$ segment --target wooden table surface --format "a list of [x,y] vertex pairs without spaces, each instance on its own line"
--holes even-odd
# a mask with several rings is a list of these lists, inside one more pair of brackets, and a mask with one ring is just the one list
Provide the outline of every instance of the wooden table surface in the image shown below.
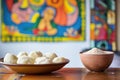
[[120,68],[110,68],[108,69],[104,72],[90,72],[87,70],[83,68],[64,68],[60,70],[52,73],[50,74],[46,74],[42,75],[38,74],[40,75],[28,75],[16,74],[4,73],[4,71],[0,73],[0,80],[120,80]]

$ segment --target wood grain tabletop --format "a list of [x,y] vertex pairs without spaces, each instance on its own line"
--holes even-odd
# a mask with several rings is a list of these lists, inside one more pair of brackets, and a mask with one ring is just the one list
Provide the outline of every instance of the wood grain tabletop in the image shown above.
[[22,74],[10,73],[5,74],[7,73],[0,73],[0,80],[120,80],[120,68],[110,68],[108,69],[104,72],[91,72],[84,68],[63,68],[58,71],[52,72],[54,73],[45,74],[29,75]]

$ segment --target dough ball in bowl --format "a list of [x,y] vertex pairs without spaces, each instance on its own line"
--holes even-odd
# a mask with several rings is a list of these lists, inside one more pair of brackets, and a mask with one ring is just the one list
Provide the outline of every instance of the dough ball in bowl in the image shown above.
[[28,53],[26,52],[19,52],[19,54],[17,56],[18,58],[22,56],[28,56]]
[[4,63],[9,64],[16,64],[17,63],[17,59],[18,59],[15,55],[8,53],[7,53],[4,58]]
[[17,63],[18,64],[34,64],[34,60],[30,57],[26,56],[22,56],[18,58]]
[[40,57],[36,58],[34,65],[35,64],[48,64],[52,63],[50,59],[46,57]]
[[55,53],[46,53],[44,56],[50,59],[51,60],[53,60],[56,56],[57,58],[57,54]]
[[39,51],[33,51],[29,53],[31,54],[27,55],[35,60],[37,57],[42,57],[42,53]]
[[53,59],[53,63],[57,63],[66,62],[67,59],[63,57],[57,57]]

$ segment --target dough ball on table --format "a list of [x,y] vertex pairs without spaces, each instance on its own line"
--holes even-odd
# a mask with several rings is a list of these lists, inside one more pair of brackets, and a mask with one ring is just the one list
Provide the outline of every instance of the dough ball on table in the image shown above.
[[47,53],[43,56],[47,57],[52,60],[56,57],[58,56],[54,53]]
[[52,62],[54,63],[58,63],[65,62],[67,59],[63,57],[58,57],[54,58]]
[[16,64],[17,63],[17,59],[18,59],[15,55],[8,53],[7,53],[4,58],[4,63],[9,64]]
[[40,57],[36,58],[34,65],[35,64],[48,64],[52,63],[50,59],[46,57]]
[[22,56],[28,56],[28,53],[26,52],[19,52],[19,54],[17,56],[18,58]]
[[42,57],[42,53],[39,51],[33,51],[29,53],[31,54],[27,55],[35,60],[37,57]]
[[30,57],[26,56],[22,56],[18,58],[17,63],[18,64],[34,64],[34,60]]

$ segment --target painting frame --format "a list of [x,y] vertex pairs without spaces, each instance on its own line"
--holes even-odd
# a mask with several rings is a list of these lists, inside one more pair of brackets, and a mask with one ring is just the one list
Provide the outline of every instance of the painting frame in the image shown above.
[[107,1],[103,0],[99,1],[95,0],[90,0],[93,1],[91,5],[89,6],[91,7],[90,9],[91,15],[90,28],[90,32],[91,36],[90,34],[91,45],[90,43],[91,47],[95,47],[100,48],[106,50],[112,51],[116,51],[117,49],[117,16],[116,18],[117,10],[117,1],[113,0],[109,0]]

